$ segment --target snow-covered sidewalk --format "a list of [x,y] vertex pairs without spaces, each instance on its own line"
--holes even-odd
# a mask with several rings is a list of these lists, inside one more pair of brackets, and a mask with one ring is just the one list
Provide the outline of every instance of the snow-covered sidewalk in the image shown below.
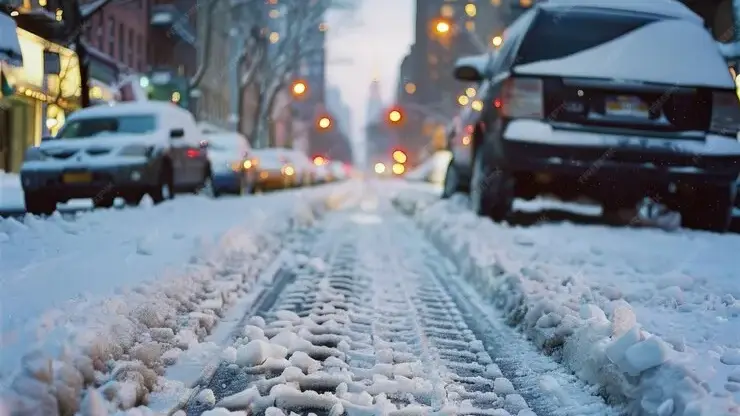
[[[56,215],[46,220],[28,216],[22,223],[12,219],[0,220],[0,310],[2,314],[0,367],[3,384],[14,381],[14,389],[42,396],[45,390],[37,385],[39,380],[52,384],[66,385],[74,391],[90,378],[110,371],[108,360],[127,356],[145,361],[151,350],[146,347],[131,348],[146,338],[152,340],[177,338],[176,344],[184,346],[205,336],[222,313],[244,293],[252,291],[259,273],[279,253],[284,235],[295,227],[310,224],[334,196],[343,192],[346,184],[252,197],[214,200],[197,197],[181,197],[160,206],[118,210],[103,210],[78,215],[73,221]],[[79,372],[54,372],[54,381],[45,381],[44,358],[61,354],[71,359]],[[38,378],[17,377],[21,357],[32,348],[42,352],[23,361],[24,372],[38,374]],[[44,415],[56,414],[50,403],[37,397],[33,401]]]
[[594,384],[603,386],[610,399],[631,404],[636,411],[660,415],[711,415],[738,414],[740,398],[740,298],[739,270],[740,236],[688,231],[666,232],[659,230],[576,225],[567,223],[517,227],[497,224],[472,214],[463,197],[443,202],[419,192],[408,196],[399,193],[399,206],[412,215],[438,247],[452,258],[463,271],[463,275],[505,313],[510,323],[519,327],[545,352],[556,354],[582,378]]
[[19,175],[0,171],[0,211],[7,210],[11,211],[24,210],[23,190],[22,189]]

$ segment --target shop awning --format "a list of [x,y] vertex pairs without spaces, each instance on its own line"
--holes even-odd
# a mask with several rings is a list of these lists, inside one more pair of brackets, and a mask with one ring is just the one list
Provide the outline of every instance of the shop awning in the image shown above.
[[17,28],[14,19],[6,14],[0,13],[0,61],[5,62],[13,66],[19,67],[23,66],[23,58],[16,30]]

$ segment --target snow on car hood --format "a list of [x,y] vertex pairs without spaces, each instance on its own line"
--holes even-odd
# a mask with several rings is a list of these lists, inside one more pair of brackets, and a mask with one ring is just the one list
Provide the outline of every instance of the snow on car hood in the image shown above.
[[671,84],[690,86],[735,89],[735,84],[731,77],[726,64],[709,33],[702,27],[692,22],[680,20],[663,20],[642,27],[616,39],[593,48],[559,59],[536,62],[515,67],[514,72],[518,74],[533,75],[552,75],[570,77],[601,78]]

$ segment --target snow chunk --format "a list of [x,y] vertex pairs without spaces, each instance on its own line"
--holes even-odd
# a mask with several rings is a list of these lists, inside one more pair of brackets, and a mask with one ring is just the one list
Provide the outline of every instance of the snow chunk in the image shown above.
[[204,404],[210,407],[214,406],[216,401],[214,392],[210,389],[205,389],[200,391],[196,397],[196,402],[200,404]]
[[216,406],[231,410],[248,408],[254,400],[260,397],[260,394],[256,386],[253,386],[240,392],[224,398],[217,403]]
[[630,375],[635,376],[646,370],[657,366],[668,360],[670,351],[671,351],[667,344],[658,337],[651,337],[647,339],[629,347],[625,353],[625,359],[631,368]]
[[494,391],[496,394],[503,395],[512,394],[516,393],[513,385],[509,379],[503,377],[499,377],[494,380]]
[[735,365],[740,365],[740,350],[736,349],[728,349],[721,355],[720,360],[723,364],[737,366]]
[[268,358],[283,359],[288,355],[288,349],[278,344],[271,344],[263,340],[252,340],[247,345],[239,347],[237,353],[236,364],[240,366],[248,366],[250,367],[260,365],[266,362]]

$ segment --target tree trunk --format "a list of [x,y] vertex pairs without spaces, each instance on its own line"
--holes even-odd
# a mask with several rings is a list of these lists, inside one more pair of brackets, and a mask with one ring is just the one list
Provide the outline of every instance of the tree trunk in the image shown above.
[[264,102],[263,92],[262,92],[261,87],[257,94],[256,101],[256,107],[252,115],[252,124],[250,127],[249,137],[252,145],[257,148],[264,147],[266,143],[262,143],[261,135],[262,135],[262,121]]
[[81,30],[75,37],[75,51],[78,57],[78,61],[80,80],[80,104],[82,108],[86,108],[90,106],[90,92],[89,81],[90,77],[89,70],[89,63],[88,52],[82,38]]
[[210,61],[209,57],[211,48],[212,26],[214,11],[218,6],[215,0],[213,4],[209,5],[211,9],[207,13],[204,31],[203,43],[199,58],[198,65],[196,72],[189,82],[190,88],[196,88],[202,81],[209,67]]

